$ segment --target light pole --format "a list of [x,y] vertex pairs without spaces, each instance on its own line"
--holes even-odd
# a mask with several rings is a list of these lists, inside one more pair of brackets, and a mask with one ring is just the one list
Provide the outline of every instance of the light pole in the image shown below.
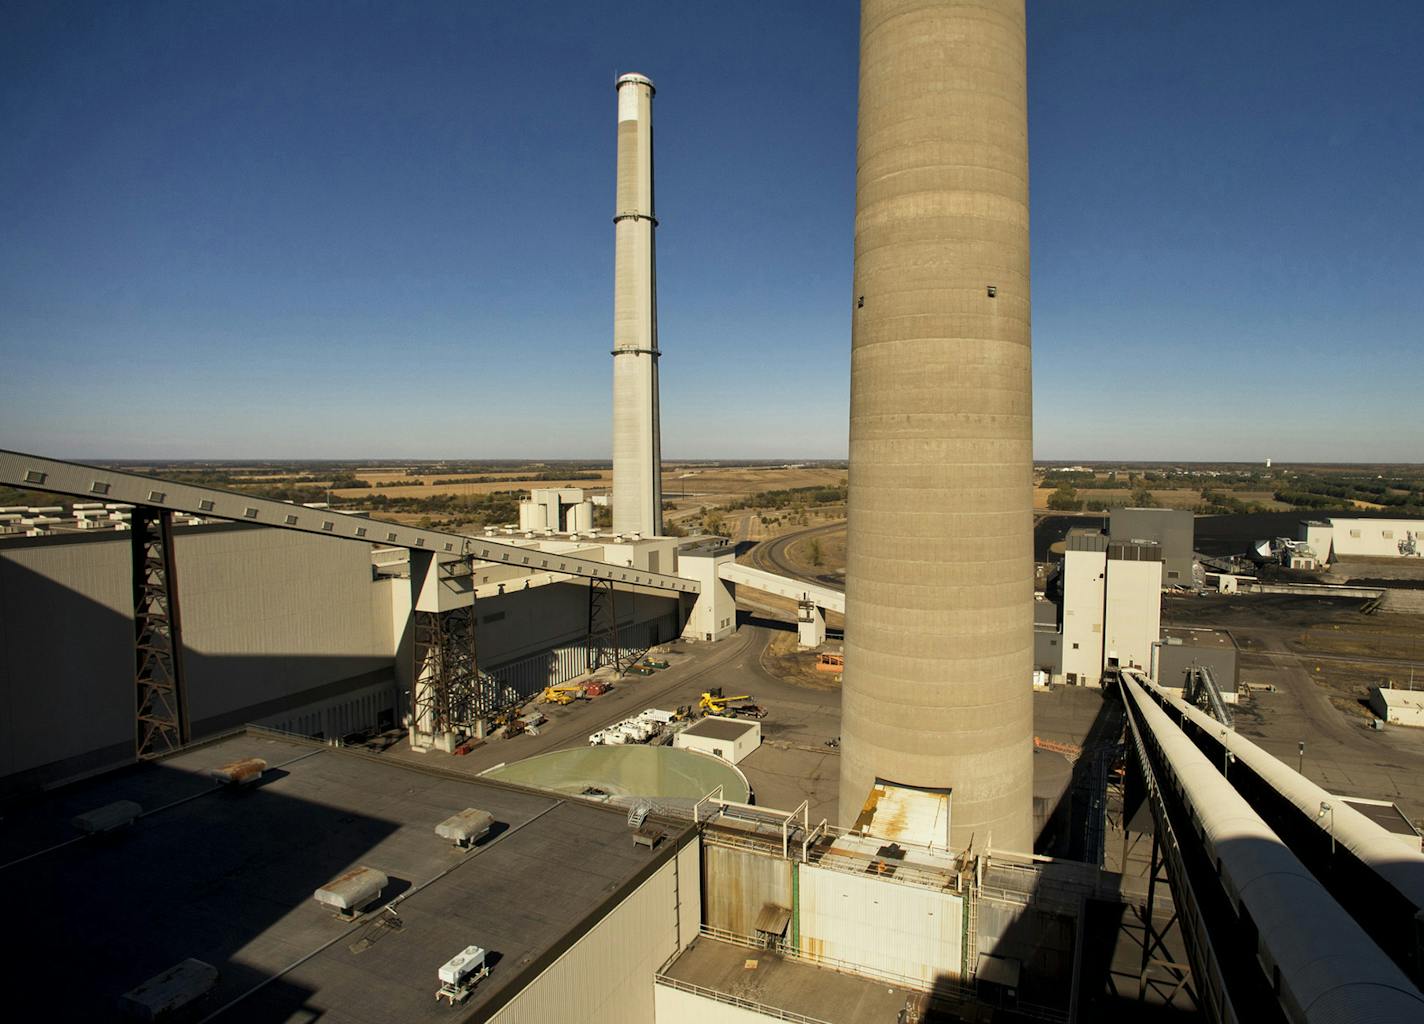
[[1303,759],[1305,751],[1305,742],[1301,739],[1298,746],[1298,773],[1303,775]]
[[1317,815],[1317,820],[1323,818],[1328,811],[1330,818],[1328,828],[1330,839],[1331,855],[1332,861],[1335,853],[1335,841],[1333,833],[1333,806],[1328,802],[1322,801],[1320,804],[1320,809]]

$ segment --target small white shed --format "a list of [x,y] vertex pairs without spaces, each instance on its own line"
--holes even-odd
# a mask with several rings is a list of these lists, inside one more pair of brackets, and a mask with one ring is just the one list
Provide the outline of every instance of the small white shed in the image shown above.
[[1376,687],[1372,692],[1370,700],[1371,709],[1382,719],[1388,723],[1411,726],[1424,726],[1424,691],[1416,690],[1400,690],[1389,688]]
[[731,719],[709,716],[698,721],[674,737],[674,747],[693,750],[715,756],[736,765],[761,744],[761,728],[759,722]]

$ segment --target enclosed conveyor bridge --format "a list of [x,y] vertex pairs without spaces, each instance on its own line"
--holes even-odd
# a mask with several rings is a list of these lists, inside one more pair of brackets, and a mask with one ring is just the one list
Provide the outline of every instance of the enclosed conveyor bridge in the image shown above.
[[[1286,840],[1230,782],[1231,759],[1210,759],[1162,705],[1162,696],[1145,676],[1130,668],[1121,674],[1121,688],[1129,729],[1129,741],[1153,820],[1153,847],[1147,913],[1149,922],[1158,874],[1165,869],[1190,963],[1190,979],[1203,1015],[1213,1022],[1404,1022],[1424,1020],[1424,996],[1407,972],[1412,957],[1392,947],[1392,936],[1347,908]],[[1142,970],[1145,978],[1152,944],[1144,943]],[[1212,731],[1223,731],[1222,724],[1206,718]]]
[[691,594],[700,592],[697,580],[610,564],[589,558],[554,554],[491,540],[373,520],[328,509],[316,509],[231,491],[182,483],[107,468],[67,462],[0,449],[0,484],[94,500],[126,504],[206,518],[253,524],[430,553],[442,560],[466,558],[523,568],[533,572],[557,572],[585,578]]

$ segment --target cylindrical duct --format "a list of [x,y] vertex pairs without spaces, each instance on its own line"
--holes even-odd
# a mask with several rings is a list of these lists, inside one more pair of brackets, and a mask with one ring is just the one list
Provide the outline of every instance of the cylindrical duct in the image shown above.
[[654,88],[649,78],[629,73],[616,81],[618,118],[615,253],[612,529],[619,533],[661,534],[662,518],[656,303],[655,232],[651,111]]
[[1023,0],[862,0],[859,94],[845,645],[840,803],[841,824],[854,825],[875,780],[928,789],[951,789],[951,843],[1024,851],[1032,848],[1032,651],[1031,394],[1025,12]]

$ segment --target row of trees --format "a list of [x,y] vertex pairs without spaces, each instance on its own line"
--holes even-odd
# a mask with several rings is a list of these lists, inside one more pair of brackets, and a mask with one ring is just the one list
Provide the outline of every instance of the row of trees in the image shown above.
[[1062,484],[1048,497],[1048,506],[1051,510],[1062,511],[1106,511],[1114,507],[1126,506],[1146,508],[1157,507],[1158,503],[1150,490],[1145,487],[1135,488],[1129,498],[1124,500],[1086,499],[1080,497],[1074,487],[1068,484]]
[[795,506],[807,506],[845,503],[849,491],[844,478],[837,486],[811,486],[759,492],[727,505],[727,509],[741,509],[760,508],[783,509]]

